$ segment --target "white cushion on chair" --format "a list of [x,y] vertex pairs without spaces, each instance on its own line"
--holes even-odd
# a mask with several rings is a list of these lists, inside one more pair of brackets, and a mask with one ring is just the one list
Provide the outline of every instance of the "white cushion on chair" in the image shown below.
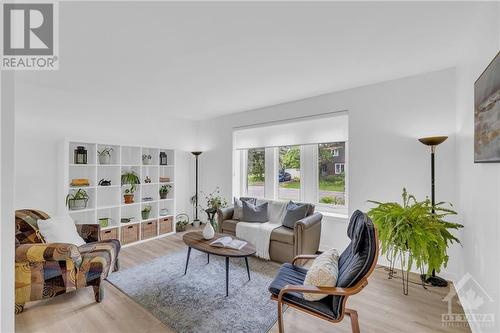
[[72,218],[68,215],[61,215],[50,218],[46,220],[38,220],[38,225],[40,232],[44,238],[47,243],[64,243],[73,244],[79,246],[86,244],[82,237],[78,234],[75,223]]
[[[335,287],[336,285],[338,274],[338,265],[339,255],[337,249],[331,249],[324,252],[316,258],[307,273],[303,284],[307,286],[328,287]],[[303,295],[305,300],[312,301],[317,301],[322,299],[328,295],[322,294],[304,293]]]

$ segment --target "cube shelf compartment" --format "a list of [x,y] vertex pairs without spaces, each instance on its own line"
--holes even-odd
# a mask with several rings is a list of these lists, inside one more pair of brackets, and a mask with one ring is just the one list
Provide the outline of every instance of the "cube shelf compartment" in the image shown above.
[[[101,228],[101,239],[114,238],[122,240],[125,246],[167,235],[175,232],[173,217],[175,216],[175,150],[171,149],[126,145],[84,142],[80,141],[66,141],[65,155],[64,198],[67,194],[76,192],[80,188],[85,190],[89,196],[87,208],[78,210],[67,210],[77,224],[98,224],[100,218],[109,218],[108,226]],[[125,188],[121,184],[121,174],[127,171],[132,171],[138,175],[140,182],[134,194],[134,203],[126,204],[123,196]],[[87,151],[87,164],[75,164],[74,151],[78,146],[83,146]],[[160,199],[159,190],[161,186],[166,184],[170,185],[171,189],[166,199]],[[70,185],[73,179],[87,179],[89,183],[78,187]],[[151,206],[151,211],[147,219],[142,219],[141,210],[147,206]],[[111,147],[110,158],[99,158],[99,152]],[[167,154],[167,165],[160,165],[160,153]],[[98,185],[101,180],[112,182],[109,186]],[[122,219],[133,218],[130,222],[123,223]],[[145,182],[146,176],[150,182]]]

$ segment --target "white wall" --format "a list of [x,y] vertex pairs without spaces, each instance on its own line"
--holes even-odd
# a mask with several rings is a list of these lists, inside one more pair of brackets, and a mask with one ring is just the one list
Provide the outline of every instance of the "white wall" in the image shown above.
[[[359,209],[366,211],[370,207],[365,200],[398,201],[403,187],[421,199],[430,194],[430,150],[417,141],[417,137],[440,134],[451,137],[437,149],[437,199],[456,203],[455,142],[455,71],[450,69],[440,71],[319,96],[302,100],[222,117],[199,123],[200,139],[206,151],[201,160],[201,188],[208,191],[219,185],[227,198],[231,199],[232,163],[232,127],[241,126],[341,110],[349,110],[349,158],[348,162],[349,202],[349,212]],[[321,246],[345,247],[348,242],[346,235],[346,221],[341,219],[324,218]],[[455,247],[450,251],[451,257],[448,272],[456,272],[460,262],[459,247]]]
[[500,328],[500,312],[499,308],[500,294],[499,290],[500,276],[499,268],[500,248],[499,244],[500,234],[500,167],[499,163],[485,164],[474,164],[473,136],[474,132],[474,82],[498,52],[500,44],[500,3],[497,11],[483,11],[481,15],[472,16],[470,22],[474,27],[465,38],[461,64],[457,68],[457,170],[457,179],[459,198],[460,219],[465,226],[461,237],[464,249],[463,254],[463,273],[469,272],[494,300],[491,304],[483,294],[484,304],[477,309],[468,309],[469,312],[482,313],[496,313],[496,326],[491,328],[474,327],[474,332],[498,332]]
[[1,82],[0,133],[0,141],[1,145],[0,154],[0,219],[0,247],[1,251],[0,262],[0,332],[10,333],[14,331],[14,271],[13,269],[14,265],[15,241],[13,236],[15,232],[14,215],[13,209],[14,203],[15,182],[14,173],[14,125],[15,121],[14,112],[15,108],[14,93],[14,72],[7,71],[0,73]]
[[[15,208],[37,208],[53,215],[64,198],[57,193],[63,178],[62,174],[63,162],[61,158],[60,147],[65,137],[94,142],[157,146],[177,149],[176,162],[176,185],[177,211],[192,213],[188,200],[194,190],[192,172],[194,162],[190,153],[195,143],[194,122],[186,120],[176,119],[161,114],[128,107],[123,101],[118,101],[116,106],[103,105],[92,96],[88,96],[88,104],[82,105],[75,101],[81,99],[81,96],[74,96],[60,88],[56,89],[36,86],[18,84],[16,88],[16,185]],[[86,111],[90,108],[101,111],[98,117],[89,116]]]

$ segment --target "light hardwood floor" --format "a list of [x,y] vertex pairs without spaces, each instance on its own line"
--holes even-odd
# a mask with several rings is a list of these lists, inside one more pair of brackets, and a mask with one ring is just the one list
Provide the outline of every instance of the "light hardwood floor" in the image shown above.
[[[105,297],[103,302],[99,304],[94,302],[92,288],[87,288],[48,300],[28,303],[23,313],[16,316],[16,333],[31,332],[135,332],[173,332],[143,308],[109,283],[105,281]],[[359,294],[348,299],[348,307],[358,310],[361,332],[471,332],[467,327],[447,327],[441,325],[441,314],[447,312],[447,303],[442,300],[449,290],[448,288],[431,288],[424,290],[420,285],[410,284],[408,297],[402,294],[401,279],[388,280],[385,267],[377,267],[369,280],[369,285]],[[187,248],[182,241],[181,233],[123,249],[119,256],[122,270],[174,251]],[[287,333],[300,332],[312,332],[319,333],[334,332],[345,333],[350,332],[349,318],[338,324],[331,324],[293,309],[288,309],[285,314],[285,329]],[[455,301],[453,307],[453,313],[462,313],[462,307]],[[278,329],[276,324],[270,332],[277,333]],[[412,280],[417,281],[418,277],[413,275]]]

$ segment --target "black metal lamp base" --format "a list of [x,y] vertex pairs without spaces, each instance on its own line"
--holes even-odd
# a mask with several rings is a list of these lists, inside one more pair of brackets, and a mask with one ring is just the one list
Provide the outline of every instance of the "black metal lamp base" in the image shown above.
[[444,279],[440,277],[434,275],[432,276],[426,277],[426,274],[422,274],[421,277],[422,281],[433,286],[440,287],[446,287],[448,286],[448,282]]

